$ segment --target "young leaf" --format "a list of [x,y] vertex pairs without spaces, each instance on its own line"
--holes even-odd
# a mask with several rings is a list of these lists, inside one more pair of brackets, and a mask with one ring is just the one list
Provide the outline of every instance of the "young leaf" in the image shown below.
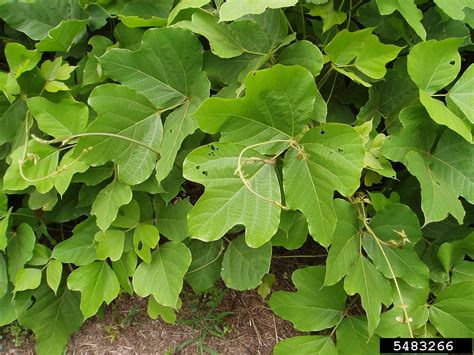
[[75,291],[81,291],[81,299],[80,308],[85,319],[89,318],[96,314],[99,308],[104,301],[109,304],[117,297],[120,290],[120,286],[116,276],[110,267],[106,262],[95,262],[82,266],[75,270],[68,276],[67,283],[69,289]]
[[191,254],[188,248],[184,244],[175,242],[169,242],[161,245],[152,255],[151,263],[142,262],[137,268],[133,277],[133,286],[136,294],[142,297],[153,295],[156,301],[165,306],[175,308],[177,307],[179,295],[183,285],[183,278],[191,263]]
[[130,186],[123,183],[117,180],[112,181],[112,182],[99,192],[92,205],[91,214],[97,216],[97,226],[103,231],[107,230],[113,221],[116,219],[118,211],[120,207],[129,203],[132,198],[132,192]]
[[[211,134],[221,132],[221,142],[230,142],[248,145],[275,140],[288,140],[299,135],[303,130],[311,118],[317,92],[312,74],[304,68],[296,66],[289,67],[277,65],[270,69],[262,70],[249,74],[245,80],[246,94],[244,98],[234,99],[211,98],[205,101],[195,113],[200,129]],[[278,153],[288,147],[280,143],[262,147],[258,150],[270,151]]]
[[368,329],[369,337],[372,337],[376,328],[379,323],[382,303],[389,307],[391,300],[391,286],[388,280],[382,276],[368,259],[361,255],[360,256],[350,271],[344,282],[344,288],[349,295],[359,294],[361,298],[363,307],[367,315],[368,323]]
[[472,338],[474,335],[474,282],[461,282],[450,286],[438,293],[436,298],[429,310],[429,317],[430,321],[437,329],[443,337],[461,337]]
[[408,56],[408,72],[411,78],[419,88],[428,94],[432,94],[442,89],[454,80],[459,72],[461,64],[461,58],[458,52],[458,48],[463,40],[456,38],[450,38],[441,41],[431,40],[419,43],[412,47]]
[[94,236],[99,230],[96,224],[95,218],[89,218],[80,223],[73,229],[71,237],[56,245],[53,250],[51,257],[63,263],[72,263],[78,266],[88,265],[94,261],[96,257],[96,243],[94,239]]
[[58,288],[61,281],[63,266],[61,262],[57,260],[53,259],[49,261],[49,262],[46,269],[46,280],[48,285],[55,294],[56,296]]
[[33,256],[33,251],[36,240],[36,237],[30,225],[23,223],[17,227],[16,231],[8,241],[7,249],[8,265],[8,272],[11,283],[15,282],[17,272],[24,267],[24,266]]
[[330,337],[321,336],[317,335],[304,335],[285,339],[277,343],[273,351],[273,355],[300,354],[329,355],[338,355],[337,351],[333,341]]
[[[258,248],[270,240],[277,230],[279,221],[280,209],[276,204],[267,200],[280,201],[280,190],[276,173],[273,165],[257,161],[242,167],[246,180],[254,192],[249,189],[235,173],[239,163],[237,158],[245,146],[221,143],[216,143],[200,147],[189,154],[184,163],[183,174],[186,179],[202,184],[207,188],[188,215],[189,232],[192,238],[208,241],[216,240],[220,238],[235,225],[242,224],[247,228],[245,233],[247,245]],[[247,150],[242,160],[252,157],[265,160],[265,157],[252,150]]]
[[96,256],[98,260],[105,260],[109,257],[111,261],[116,261],[120,259],[122,255],[124,246],[125,238],[125,232],[118,230],[107,230],[103,231],[100,231],[95,234],[94,238],[98,244],[96,250]]
[[474,6],[470,0],[459,0],[455,1],[447,0],[434,0],[434,3],[445,13],[452,18],[458,20],[464,20],[465,16],[464,10],[465,8],[474,9]]
[[298,0],[262,0],[258,1],[248,0],[227,0],[220,8],[220,21],[232,21],[240,18],[246,15],[253,14],[259,14],[264,12],[268,8],[276,9],[281,8],[292,6],[296,4]]
[[175,28],[151,29],[144,34],[141,48],[133,52],[123,49],[111,49],[98,60],[109,77],[115,80],[147,97],[157,108],[164,109],[183,104],[191,97],[204,97],[208,95],[209,85],[205,75],[202,71],[202,48],[198,40],[187,30]]
[[295,328],[302,331],[314,331],[323,330],[334,326],[342,319],[346,299],[346,295],[341,284],[327,287],[323,286],[324,280],[325,268],[320,266],[316,266],[299,269],[293,273],[292,280],[298,291],[294,292],[280,291],[273,293],[269,301],[269,305],[276,314],[284,319],[292,322]]
[[133,243],[136,254],[145,262],[149,264],[152,260],[151,253],[151,249],[157,248],[156,247],[160,238],[160,235],[157,228],[153,225],[147,224],[141,224],[136,227],[133,236]]
[[272,253],[272,248],[269,242],[258,248],[250,248],[246,243],[243,235],[231,241],[227,248],[222,263],[221,276],[227,287],[240,291],[254,289],[261,283],[263,276],[269,272]]
[[89,98],[89,104],[98,114],[97,119],[89,125],[85,133],[87,136],[80,139],[75,149],[76,156],[80,156],[82,161],[88,164],[97,166],[113,160],[117,165],[119,180],[131,185],[143,182],[151,175],[158,157],[157,153],[163,134],[163,127],[160,117],[152,103],[140,94],[123,86],[112,84],[105,84],[94,89]]
[[56,296],[45,284],[34,293],[36,301],[27,311],[19,316],[19,321],[22,326],[31,329],[35,333],[36,347],[36,352],[41,355],[44,354],[63,354],[69,337],[80,328],[83,322],[83,318],[79,306],[79,294],[68,290],[67,288],[61,288]]
[[394,11],[398,11],[404,18],[410,26],[417,34],[422,40],[426,40],[426,31],[421,23],[423,16],[422,11],[418,9],[414,0],[376,0],[377,5],[381,15],[391,15]]
[[287,205],[292,209],[298,209],[304,213],[308,221],[310,233],[316,241],[326,247],[331,243],[336,223],[336,215],[333,205],[333,195],[335,190],[346,196],[353,194],[359,185],[359,179],[364,162],[365,150],[361,136],[351,127],[347,125],[330,123],[319,127],[314,128],[307,132],[300,142],[303,151],[291,150],[285,157],[283,169],[283,183]]

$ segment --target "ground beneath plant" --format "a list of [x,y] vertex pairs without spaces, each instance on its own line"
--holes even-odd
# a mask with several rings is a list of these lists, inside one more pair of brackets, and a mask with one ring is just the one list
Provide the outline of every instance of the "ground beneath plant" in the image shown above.
[[[180,320],[191,319],[198,323],[199,315],[191,305],[193,295],[190,290],[185,288],[183,300],[183,307],[178,315],[178,322],[172,325],[160,320],[153,320],[148,317],[146,309],[146,300],[124,295],[107,308],[102,319],[94,317],[86,321],[81,328],[69,341],[67,352],[71,354],[76,353],[111,353],[130,354],[143,353],[166,354],[199,354],[197,343],[191,340],[199,338],[199,324],[191,326],[180,324]],[[221,325],[231,330],[221,338],[210,335],[206,337],[205,344],[219,354],[271,354],[275,344],[279,341],[299,334],[290,323],[279,318],[273,314],[266,301],[261,298],[256,291],[238,292],[228,289],[215,312],[231,312],[224,319]],[[304,265],[292,260],[282,259],[273,261],[272,271],[277,270],[277,280],[273,289],[293,289],[290,277],[293,270]],[[1,341],[0,352],[28,354],[34,352],[34,337],[30,334],[19,338],[24,343],[18,347],[14,347],[14,337],[7,335]]]

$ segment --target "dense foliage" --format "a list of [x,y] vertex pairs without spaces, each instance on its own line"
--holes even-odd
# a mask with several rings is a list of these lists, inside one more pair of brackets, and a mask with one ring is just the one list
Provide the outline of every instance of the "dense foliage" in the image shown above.
[[376,354],[379,337],[473,337],[474,333],[474,191],[474,74],[471,33],[474,23],[474,2],[462,0],[57,0],[1,0],[3,59],[0,75],[0,174],[0,326],[16,321],[35,332],[39,354],[59,354],[82,323],[123,292],[148,298],[148,314],[172,322],[184,281],[199,293],[213,287],[219,278],[232,290],[256,289],[268,273],[273,253],[288,249],[299,255],[318,243],[328,251],[325,264],[297,269],[292,276],[296,292],[276,291],[267,301],[274,312],[308,335],[285,340],[276,346],[275,353]]

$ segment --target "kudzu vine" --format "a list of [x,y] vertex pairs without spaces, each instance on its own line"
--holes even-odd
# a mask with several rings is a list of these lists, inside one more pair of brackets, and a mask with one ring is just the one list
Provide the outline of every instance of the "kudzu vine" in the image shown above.
[[[0,327],[17,322],[34,333],[38,354],[62,354],[72,333],[123,293],[147,299],[149,316],[174,322],[184,301],[180,294],[186,282],[196,294],[210,291],[220,278],[226,287],[240,291],[257,289],[276,316],[287,320],[304,335],[278,341],[273,353],[376,354],[382,337],[473,337],[474,331],[474,203],[473,92],[472,37],[474,7],[464,1],[424,0],[257,0],[106,0],[0,0],[2,54],[0,112]],[[270,290],[282,276],[272,268],[272,259],[305,261],[291,276],[294,290]]]

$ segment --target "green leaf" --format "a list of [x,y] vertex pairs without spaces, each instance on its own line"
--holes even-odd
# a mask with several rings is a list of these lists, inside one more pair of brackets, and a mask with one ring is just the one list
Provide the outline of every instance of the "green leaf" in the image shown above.
[[405,307],[406,312],[411,320],[410,324],[412,329],[417,329],[425,325],[428,319],[428,303],[429,289],[428,285],[422,288],[416,288],[411,286],[399,278],[397,281],[403,301],[400,300],[400,297],[395,287],[392,288],[393,306],[387,311],[381,314],[379,325],[376,332],[379,336],[387,338],[394,337],[411,337],[407,323],[404,321],[406,317],[401,306]]
[[27,111],[27,106],[25,100],[16,100],[11,106],[6,98],[0,99],[1,104],[0,109],[0,125],[2,126],[2,130],[0,130],[0,145],[10,141],[13,141],[17,133],[25,119]]
[[95,218],[89,218],[80,223],[73,229],[71,237],[56,245],[53,250],[51,257],[63,263],[72,263],[78,266],[88,265],[94,261],[96,257],[96,243],[94,239],[94,236],[99,230],[96,224]]
[[361,255],[360,256],[350,271],[344,282],[344,288],[349,295],[360,294],[362,305],[367,315],[368,323],[368,329],[369,337],[372,337],[376,328],[380,320],[380,315],[382,307],[382,303],[388,307],[391,303],[391,286],[388,280],[383,277],[380,273],[368,259]]
[[422,11],[418,9],[414,0],[376,0],[377,5],[381,15],[391,15],[394,11],[398,11],[404,18],[410,26],[417,34],[422,40],[426,40],[426,31],[421,23],[423,16]]
[[446,126],[458,134],[471,143],[472,141],[471,125],[467,122],[457,116],[446,107],[442,102],[431,97],[424,92],[425,91],[419,90],[420,100],[423,105],[426,109],[432,119],[438,124]]
[[16,320],[17,318],[15,307],[12,297],[11,288],[9,288],[6,293],[1,299],[0,297],[0,309],[2,310],[0,313],[0,326],[8,325],[9,324]]
[[[245,147],[232,144],[215,143],[200,147],[189,154],[184,163],[183,174],[186,179],[202,184],[206,187],[205,191],[188,215],[189,230],[191,237],[205,241],[211,241],[219,239],[235,225],[240,224],[245,226],[246,241],[249,246],[257,248],[268,242],[278,229],[280,210],[278,206],[265,199],[270,199],[276,201],[280,201],[280,190],[276,173],[272,165],[261,162],[244,165],[243,171],[249,184],[258,196],[251,192],[235,173],[238,163],[238,156]],[[252,156],[264,159],[265,157],[252,150],[248,150],[244,155],[244,159]]]
[[337,66],[343,68],[349,68],[354,67],[361,72],[371,78],[376,79],[380,79],[384,77],[386,73],[386,64],[396,58],[402,48],[392,45],[387,45],[380,42],[377,36],[372,34],[372,29],[368,28],[350,33],[348,30],[343,30],[337,34],[331,42],[324,49],[330,60]]
[[29,260],[27,264],[29,265],[36,266],[42,266],[46,265],[50,261],[51,255],[51,250],[46,246],[42,244],[38,243],[36,243],[33,252],[33,257]]
[[286,339],[281,341],[277,343],[273,351],[273,355],[299,354],[301,355],[305,354],[324,355],[336,355],[337,351],[335,346],[333,340],[329,337],[314,335],[305,335]]
[[97,226],[103,231],[107,230],[112,223],[116,218],[120,207],[129,203],[132,198],[132,192],[129,185],[127,185],[117,180],[115,180],[101,190],[95,199],[91,209],[91,214],[97,216]]
[[337,344],[336,344],[339,355],[356,355],[375,354],[379,353],[379,336],[368,337],[368,327],[366,317],[346,317],[339,325],[336,330]]
[[133,243],[135,251],[140,258],[145,262],[149,264],[152,259],[151,253],[151,249],[157,248],[156,247],[160,238],[160,235],[157,228],[153,225],[147,224],[141,224],[135,228],[133,236]]
[[145,96],[157,107],[163,109],[183,104],[191,97],[204,97],[208,95],[209,85],[205,75],[202,71],[202,48],[198,40],[188,31],[176,28],[166,28],[162,29],[153,29],[146,32],[143,37],[142,47],[138,50],[133,52],[123,49],[111,49],[98,60],[109,77],[132,89],[137,91]]
[[307,132],[300,142],[303,151],[301,153],[294,149],[285,155],[283,170],[283,182],[286,203],[288,207],[302,211],[307,218],[310,233],[316,241],[326,247],[331,243],[336,223],[336,213],[333,206],[333,195],[335,190],[346,196],[351,196],[359,186],[359,180],[364,161],[365,151],[361,136],[351,127],[347,125],[330,123],[314,128]]
[[191,263],[191,252],[184,244],[175,242],[169,242],[159,246],[158,250],[152,254],[152,260],[149,264],[142,262],[137,268],[133,277],[133,286],[136,294],[142,297],[152,295],[158,303],[164,306],[175,308],[177,307],[179,297],[183,284],[183,279],[188,268]]
[[0,250],[4,252],[8,242],[7,234],[10,217],[11,211],[10,209],[3,217],[0,221]]
[[[295,66],[289,67],[277,65],[269,69],[254,72],[248,75],[245,81],[246,93],[245,97],[237,99],[212,98],[205,101],[195,113],[200,129],[210,134],[221,133],[221,142],[233,142],[248,145],[275,140],[288,140],[300,134],[311,119],[317,91],[312,74],[304,68]],[[281,143],[276,146],[272,144],[260,149],[281,151],[287,148]]]
[[272,237],[271,241],[273,246],[282,246],[286,249],[293,250],[300,248],[305,242],[308,235],[308,225],[305,217],[301,212],[288,210],[289,211],[282,211],[280,218],[280,224],[277,233]]
[[133,290],[131,282],[131,278],[135,271],[137,264],[137,256],[133,249],[129,251],[123,253],[121,258],[117,261],[112,261],[112,266],[113,270],[116,275],[122,289],[130,295],[133,295]]
[[62,354],[66,347],[69,337],[81,327],[83,318],[79,308],[79,295],[64,288],[56,295],[44,285],[34,294],[36,301],[28,310],[19,317],[19,321],[22,326],[32,330],[35,334],[36,348],[36,352],[41,355],[46,354]]
[[443,337],[455,337],[472,338],[474,335],[474,282],[461,282],[450,286],[438,293],[437,297],[431,306],[429,312],[429,317],[430,321],[437,329]]
[[321,52],[317,46],[310,42],[305,40],[301,40],[294,43],[283,49],[277,58],[277,62],[281,64],[290,66],[293,65],[300,65],[306,68],[316,77],[320,72],[323,66],[323,57]]
[[166,23],[166,19],[173,5],[173,0],[164,0],[157,2],[153,0],[141,0],[139,1],[131,1],[125,2],[125,4],[120,10],[118,14],[121,21],[126,25],[130,27],[164,26]]
[[56,295],[62,277],[63,267],[62,263],[57,260],[53,259],[49,261],[49,262],[46,269],[46,280],[48,285],[55,294]]
[[205,37],[208,39],[212,53],[222,58],[230,58],[239,56],[244,53],[265,55],[271,51],[271,45],[267,35],[256,22],[244,20],[227,24],[219,22],[219,18],[203,10],[204,11],[196,11],[192,16],[191,21],[183,21],[177,24],[179,27],[188,29]]
[[187,245],[192,255],[192,262],[187,273],[186,274],[185,279],[192,288],[195,293],[200,293],[211,288],[220,277],[222,264],[222,256],[224,248],[224,245],[222,240],[207,243],[196,240],[193,240]]
[[401,278],[412,286],[422,288],[427,286],[429,275],[429,271],[427,267],[419,258],[413,248],[413,246],[421,237],[421,232],[419,223],[415,213],[406,206],[401,204],[393,204],[388,206],[384,209],[376,213],[370,222],[370,228],[380,241],[380,245],[375,240],[373,236],[365,235],[363,241],[364,248],[367,253],[374,263],[379,271],[387,278],[393,278],[392,269],[396,278]]
[[[0,299],[1,299],[7,294],[9,283],[7,271],[7,266],[5,258],[3,254],[4,253],[0,253]],[[1,308],[0,308],[0,309],[4,310]]]
[[221,21],[232,21],[240,18],[246,15],[253,14],[259,14],[264,12],[268,8],[276,9],[281,8],[292,6],[296,4],[298,0],[262,0],[258,1],[246,0],[228,0],[222,5],[221,5],[219,14]]
[[472,104],[474,101],[474,65],[470,65],[469,67],[457,81],[453,87],[449,91],[446,97],[447,102],[449,108],[451,103],[452,103],[463,112],[467,119],[474,125],[474,108]]
[[26,263],[33,257],[33,251],[36,241],[36,237],[31,227],[27,223],[23,223],[18,226],[16,230],[8,241],[7,249],[8,265],[8,270],[10,281],[14,282],[18,271],[23,268]]
[[85,134],[90,136],[81,138],[75,149],[76,155],[81,157],[82,162],[96,166],[101,165],[108,161],[114,161],[117,165],[118,176],[121,181],[131,185],[143,182],[151,175],[158,157],[157,153],[163,134],[163,128],[160,116],[153,104],[144,97],[133,90],[114,84],[105,84],[94,89],[89,98],[89,104],[98,114],[97,119],[86,129]]
[[71,98],[67,98],[59,102],[53,102],[39,96],[30,98],[27,100],[28,108],[38,123],[39,128],[45,133],[57,138],[61,137],[65,137],[83,132],[86,127],[88,121],[89,113],[88,107],[86,105]]
[[454,284],[466,281],[474,281],[474,265],[472,262],[468,261],[463,261],[454,266],[454,267],[452,271],[451,282],[453,284]]
[[187,217],[192,208],[192,206],[188,198],[175,204],[169,204],[165,207],[159,210],[156,224],[161,234],[165,236],[167,239],[180,242],[189,237]]
[[272,253],[272,247],[270,243],[266,243],[258,248],[251,248],[246,244],[244,236],[240,236],[229,243],[223,258],[221,276],[227,287],[240,291],[253,289],[260,285],[262,280],[263,276],[269,272]]
[[434,0],[434,3],[445,13],[452,18],[458,20],[464,20],[465,16],[464,8],[474,9],[473,3],[469,0],[459,0],[455,1],[447,0]]
[[109,304],[117,297],[120,290],[120,286],[115,274],[106,262],[95,262],[82,266],[81,266],[70,274],[67,280],[67,285],[70,290],[81,292],[81,299],[80,308],[85,319],[86,319],[96,314],[99,308],[104,301]]
[[334,237],[331,244],[326,261],[326,272],[324,284],[327,286],[333,285],[340,281],[343,277],[349,273],[359,256],[360,244],[360,234],[356,212],[353,207],[349,202],[337,198],[334,203],[337,219],[336,228],[334,232]]
[[148,300],[147,309],[148,316],[152,319],[156,319],[160,316],[167,324],[174,324],[176,321],[176,314],[174,308],[164,306],[158,303],[153,296],[150,296]]
[[124,246],[125,238],[125,232],[118,230],[107,230],[103,231],[100,231],[95,234],[94,238],[98,244],[96,250],[96,256],[98,260],[105,260],[109,257],[111,261],[116,261],[120,259],[122,255]]
[[339,11],[334,8],[334,0],[330,0],[328,1],[323,1],[322,4],[319,0],[315,5],[311,5],[309,15],[317,17],[321,17],[323,21],[322,31],[325,32],[332,28],[332,27],[343,23],[347,19],[347,15],[345,12]]
[[140,221],[140,206],[136,200],[132,199],[128,204],[120,207],[118,213],[117,217],[110,226],[121,228],[124,228],[129,230],[132,229],[138,225]]
[[82,20],[62,20],[56,27],[51,29],[46,37],[36,44],[36,48],[41,52],[68,52],[74,44],[76,44],[85,35],[86,25],[86,21]]
[[17,271],[14,284],[15,286],[13,293],[15,293],[19,291],[23,291],[37,288],[40,286],[41,282],[42,271],[40,269],[26,268],[22,268]]
[[168,17],[168,25],[172,24],[173,22],[177,22],[181,18],[180,14],[182,10],[185,14],[189,11],[193,11],[194,9],[199,8],[209,3],[210,0],[181,0],[171,11]]
[[62,157],[60,163],[59,163],[57,172],[54,179],[54,186],[56,190],[62,197],[70,185],[74,175],[77,173],[81,173],[87,171],[89,168],[89,166],[73,157],[73,151],[69,151]]
[[292,322],[295,328],[302,331],[317,331],[326,329],[334,326],[342,319],[345,307],[346,296],[341,283],[334,286],[323,286],[324,280],[325,268],[320,266],[314,266],[296,270],[292,276],[292,280],[298,290],[295,292],[280,291],[273,293],[269,301],[269,305],[276,314],[284,319]]
[[448,130],[442,134],[435,149],[432,149],[436,136],[436,129],[423,108],[416,106],[401,111],[400,118],[404,128],[400,133],[389,136],[386,140],[382,150],[383,154],[392,161],[400,161],[406,165],[410,173],[418,179],[421,185],[422,200],[421,204],[425,219],[425,225],[431,222],[444,220],[451,213],[461,224],[465,213],[464,209],[457,197],[462,196],[471,203],[474,202],[472,173],[471,173],[474,150],[473,146],[457,135]]
[[458,48],[463,40],[456,38],[450,38],[441,41],[433,40],[419,43],[412,47],[408,56],[408,72],[411,78],[419,88],[428,94],[432,94],[442,89],[454,80],[459,72],[461,64],[461,58],[458,52]]
[[29,71],[35,68],[41,58],[41,54],[35,50],[29,50],[25,48],[22,44],[12,42],[5,45],[5,55],[10,71],[16,78],[20,77],[22,73]]

